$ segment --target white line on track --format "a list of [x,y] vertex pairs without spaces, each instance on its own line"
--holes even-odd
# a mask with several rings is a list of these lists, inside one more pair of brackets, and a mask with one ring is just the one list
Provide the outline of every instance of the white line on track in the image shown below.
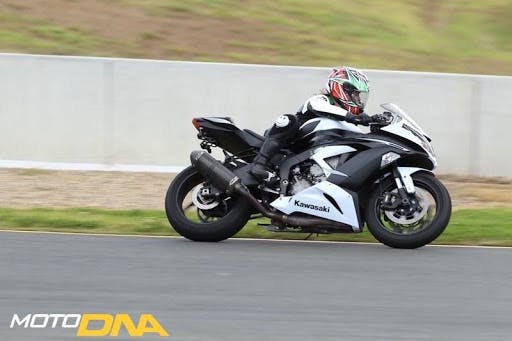
[[[117,234],[88,233],[70,232],[35,231],[9,230],[5,229],[1,229],[0,232],[38,234],[68,235],[73,236],[89,236],[112,237],[146,238],[156,238],[179,239],[185,239],[180,236],[150,235],[139,235]],[[332,244],[364,245],[381,245],[380,243],[364,242],[331,241],[309,240],[296,240],[276,239],[254,238],[233,238],[230,240],[249,241],[262,241],[282,243],[309,243]],[[467,245],[428,245],[428,247],[453,248],[466,248],[489,249],[512,249],[512,247],[502,246],[489,246]]]
[[0,160],[0,168],[32,169],[56,170],[67,171],[99,171],[122,172],[139,172],[162,173],[177,173],[182,171],[186,167],[180,166],[167,166],[145,165],[115,164],[110,165],[90,163],[76,163],[54,162],[31,161],[23,160]]

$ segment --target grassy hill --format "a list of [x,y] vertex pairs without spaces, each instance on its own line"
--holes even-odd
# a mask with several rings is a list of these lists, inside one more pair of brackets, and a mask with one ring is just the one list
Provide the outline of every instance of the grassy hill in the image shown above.
[[465,1],[461,0],[354,0],[350,1],[314,0],[51,0],[0,0],[0,51],[52,54],[63,54],[252,63],[323,66],[346,64],[369,68],[497,74],[512,74],[512,0]]

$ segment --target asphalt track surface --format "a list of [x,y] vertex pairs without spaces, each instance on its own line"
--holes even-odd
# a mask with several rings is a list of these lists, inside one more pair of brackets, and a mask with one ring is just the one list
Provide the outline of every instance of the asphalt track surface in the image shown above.
[[[417,250],[395,250],[382,245],[234,240],[212,244],[191,242],[183,239],[72,235],[0,232],[0,340],[77,340],[74,329],[9,329],[12,313],[130,313],[137,320],[140,313],[152,313],[170,334],[169,340],[220,340],[224,341],[255,340],[487,340],[511,340],[512,333],[512,249],[480,248],[425,247]],[[132,340],[125,335],[111,340]],[[161,339],[151,336],[142,339]]]

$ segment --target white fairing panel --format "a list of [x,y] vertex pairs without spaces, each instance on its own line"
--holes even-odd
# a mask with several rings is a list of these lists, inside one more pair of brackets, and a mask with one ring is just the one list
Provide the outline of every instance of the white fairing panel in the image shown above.
[[397,123],[399,124],[392,124],[381,128],[381,130],[387,131],[393,134],[407,139],[411,141],[412,141],[420,146],[422,146],[420,139],[414,135],[414,134],[407,130],[403,128],[401,123]]
[[390,103],[386,103],[381,106],[388,111],[391,116],[391,121],[389,125],[381,128],[381,130],[389,132],[407,139],[413,142],[424,149],[427,153],[434,166],[434,168],[437,167],[437,161],[433,147],[430,143],[431,139],[414,120],[399,107],[397,105]]
[[[291,214],[295,212],[299,212],[308,214],[326,219],[344,223],[351,226],[356,233],[360,231],[357,213],[353,197],[347,192],[338,186],[327,181],[323,181],[292,196],[281,197],[272,202],[271,206],[286,214]],[[324,193],[334,199],[338,207],[332,204],[324,195]]]
[[430,159],[434,165],[434,167],[437,167],[437,160],[435,156],[434,152],[430,144],[427,140],[423,138],[421,139],[410,131],[411,130],[404,129],[402,121],[398,123],[392,124],[385,127],[381,128],[381,130],[386,131],[409,140],[422,147],[428,154]]
[[317,148],[314,153],[310,158],[316,162],[320,166],[324,172],[327,177],[334,173],[335,174],[346,176],[347,175],[333,169],[325,160],[326,159],[335,156],[347,153],[356,151],[357,150],[349,146],[333,145],[335,146],[326,146]]

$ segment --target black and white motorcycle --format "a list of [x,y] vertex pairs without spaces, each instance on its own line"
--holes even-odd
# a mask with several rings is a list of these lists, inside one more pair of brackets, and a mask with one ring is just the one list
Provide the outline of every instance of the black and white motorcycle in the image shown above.
[[[328,118],[314,118],[303,124],[297,138],[270,161],[280,179],[274,188],[263,187],[247,171],[264,138],[251,130],[237,128],[230,118],[197,118],[193,120],[203,151],[191,152],[191,165],[176,176],[169,187],[165,201],[166,213],[170,223],[179,234],[191,240],[215,242],[230,238],[243,228],[248,220],[264,216],[270,218],[268,230],[276,232],[333,233],[360,233],[365,224],[376,239],[389,246],[397,248],[416,248],[432,242],[443,232],[451,217],[451,201],[448,191],[432,172],[437,163],[429,136],[396,104],[383,104],[385,111],[378,122],[370,124],[370,133],[364,133],[358,130],[346,131],[346,123]],[[221,162],[210,155],[212,147],[221,147],[225,160]]]

